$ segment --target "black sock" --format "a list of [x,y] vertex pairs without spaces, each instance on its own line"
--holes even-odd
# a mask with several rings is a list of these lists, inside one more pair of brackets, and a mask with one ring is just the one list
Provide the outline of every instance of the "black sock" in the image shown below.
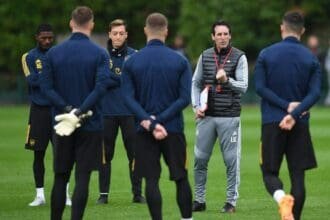
[[70,173],[56,173],[54,179],[54,184],[52,189],[51,198],[51,220],[61,220],[62,218],[63,213],[65,205],[66,195],[66,185],[69,179],[70,175]]
[[44,178],[45,170],[44,163],[45,151],[34,151],[33,172],[34,174],[35,185],[37,189],[38,188],[44,187]]
[[91,172],[75,172],[75,176],[76,186],[75,184],[74,192],[72,198],[71,220],[81,220],[83,217],[84,211],[87,203],[88,195],[89,189],[88,191]]
[[159,179],[146,179],[146,198],[150,214],[151,214],[152,220],[162,220],[162,199],[159,187]]
[[192,216],[192,195],[191,188],[188,181],[187,177],[184,178],[176,181],[177,196],[176,197],[178,205],[180,209],[181,215],[184,218],[191,218]]

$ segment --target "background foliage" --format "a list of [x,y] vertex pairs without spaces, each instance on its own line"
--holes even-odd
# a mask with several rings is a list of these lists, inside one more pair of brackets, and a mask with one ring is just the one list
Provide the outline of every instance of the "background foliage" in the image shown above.
[[212,45],[210,35],[210,27],[215,20],[222,19],[229,21],[232,27],[233,44],[246,52],[249,60],[253,61],[261,48],[274,42],[280,40],[279,27],[281,17],[287,9],[299,8],[305,12],[307,33],[315,32],[324,40],[329,38],[330,0],[281,0],[277,1],[259,0],[246,1],[242,0],[166,0],[158,1],[140,0],[136,1],[124,0],[74,0],[70,1],[64,0],[24,0],[0,0],[0,24],[2,31],[0,35],[0,101],[4,98],[11,99],[10,92],[26,94],[25,85],[21,71],[21,55],[35,46],[34,35],[37,25],[44,22],[48,22],[53,25],[56,34],[65,34],[70,32],[68,24],[72,9],[78,5],[89,5],[95,12],[95,33],[106,33],[109,21],[119,17],[125,19],[129,25],[129,42],[133,47],[140,48],[145,44],[145,37],[143,33],[144,22],[147,15],[152,12],[157,11],[164,13],[169,19],[170,28],[168,44],[172,42],[173,36],[178,33],[182,34],[186,38],[188,54],[194,64],[202,50]]

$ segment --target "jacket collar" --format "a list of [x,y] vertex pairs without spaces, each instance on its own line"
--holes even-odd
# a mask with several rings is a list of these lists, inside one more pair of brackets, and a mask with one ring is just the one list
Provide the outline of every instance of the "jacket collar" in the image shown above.
[[153,39],[147,42],[147,46],[156,45],[164,45],[164,42],[160,41],[162,40],[157,39]]
[[127,42],[126,42],[119,48],[113,48],[111,39],[109,39],[107,43],[107,47],[108,51],[109,52],[111,56],[118,56],[116,57],[126,56],[127,52]]
[[72,33],[72,34],[70,38],[70,39],[79,40],[84,39],[88,39],[90,38],[86,35],[80,32],[76,32]]
[[292,36],[289,36],[285,38],[284,37],[283,41],[288,42],[296,43],[300,43],[300,42],[296,37]]
[[230,44],[225,48],[224,48],[219,51],[217,50],[216,46],[214,46],[214,50],[216,54],[220,55],[224,55],[228,53],[232,47]]

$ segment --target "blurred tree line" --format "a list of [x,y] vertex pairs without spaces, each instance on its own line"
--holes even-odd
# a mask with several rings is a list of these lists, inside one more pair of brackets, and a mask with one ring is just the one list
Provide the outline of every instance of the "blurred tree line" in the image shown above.
[[146,16],[150,13],[157,11],[166,15],[169,19],[169,38],[167,43],[170,44],[174,36],[178,33],[185,37],[187,45],[187,52],[193,64],[203,50],[212,45],[210,34],[210,27],[215,20],[224,19],[231,23],[233,44],[246,52],[249,59],[255,59],[260,49],[276,41],[280,40],[279,27],[283,13],[289,9],[299,8],[306,14],[306,25],[307,33],[316,32],[323,34],[329,34],[324,30],[329,30],[330,6],[330,0],[280,0],[276,1],[260,0],[253,0],[249,1],[243,0],[164,0],[160,1],[138,0],[134,1],[126,0],[74,0],[70,1],[64,0],[24,0],[0,0],[0,22],[2,30],[0,37],[0,58],[0,91],[15,90],[23,85],[24,81],[21,71],[21,55],[35,46],[34,36],[37,25],[41,23],[49,23],[53,25],[55,34],[63,34],[71,32],[68,25],[71,11],[78,5],[87,5],[93,9],[95,17],[95,33],[106,33],[108,29],[108,23],[115,18],[123,18],[128,22],[129,44],[136,48],[142,48],[145,43],[143,28]]

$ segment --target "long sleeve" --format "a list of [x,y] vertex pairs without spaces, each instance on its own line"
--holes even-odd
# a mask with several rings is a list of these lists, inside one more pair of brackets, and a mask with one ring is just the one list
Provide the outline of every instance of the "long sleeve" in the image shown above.
[[245,93],[248,87],[248,64],[247,59],[245,55],[242,55],[239,60],[237,66],[235,73],[236,79],[230,78],[229,77],[228,83],[231,88],[235,91],[242,93]]
[[124,95],[125,103],[129,109],[133,112],[135,116],[139,121],[146,120],[150,118],[150,116],[135,99],[135,87],[133,83],[132,73],[131,72],[128,66],[128,62],[126,62],[123,67],[121,80],[122,87],[125,92]]
[[45,57],[42,61],[43,66],[43,70],[40,76],[40,86],[41,90],[54,106],[60,111],[62,111],[67,104],[63,98],[54,90],[54,86],[53,77],[54,79],[53,73],[54,75],[51,65],[50,61],[48,58],[47,53]]
[[321,73],[320,66],[319,62],[315,58],[313,62],[312,73],[308,82],[308,93],[303,99],[300,104],[291,114],[295,119],[299,118],[299,116],[303,114],[302,113],[306,111],[316,103],[320,96],[321,92]]
[[202,55],[200,55],[192,80],[191,95],[191,100],[193,108],[195,108],[199,106],[200,104],[200,94],[203,89],[203,85],[202,81],[203,77],[202,62]]
[[26,80],[30,86],[39,86],[39,73],[36,72],[33,67],[34,61],[31,55],[32,54],[26,53],[22,56],[22,67],[24,74],[26,78]]
[[158,115],[156,117],[157,120],[162,123],[166,122],[171,119],[180,112],[190,103],[191,87],[191,83],[192,81],[191,77],[192,73],[190,67],[187,60],[185,59],[184,67],[184,71],[182,73],[180,77],[179,90],[179,96],[166,110],[162,112]]
[[108,88],[112,88],[117,87],[120,85],[120,78],[110,71],[109,64],[109,56],[105,53],[104,52],[101,56],[98,64],[96,77],[94,90],[92,91],[84,101],[80,107],[80,111],[84,112],[88,111],[106,92]]
[[257,60],[254,72],[255,84],[256,91],[258,95],[262,98],[286,111],[288,107],[289,103],[289,102],[281,98],[268,88],[267,89],[266,75],[266,71],[265,67],[264,62],[263,52],[261,52]]

